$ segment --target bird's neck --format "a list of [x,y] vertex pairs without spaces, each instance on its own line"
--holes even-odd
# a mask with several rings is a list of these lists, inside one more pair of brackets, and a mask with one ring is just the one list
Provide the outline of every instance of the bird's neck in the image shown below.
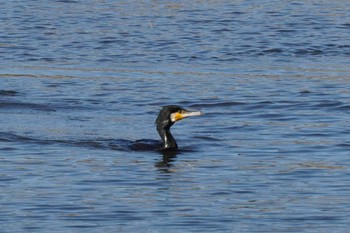
[[161,138],[162,138],[163,144],[163,149],[174,149],[178,148],[175,140],[170,131],[170,129],[160,129],[162,130],[158,130],[158,132]]

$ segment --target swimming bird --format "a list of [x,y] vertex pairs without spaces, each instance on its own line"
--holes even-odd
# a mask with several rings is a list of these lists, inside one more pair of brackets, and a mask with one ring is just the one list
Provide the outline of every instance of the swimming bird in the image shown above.
[[170,131],[170,129],[174,123],[183,119],[187,117],[196,116],[202,115],[202,112],[198,111],[189,111],[177,105],[169,105],[162,107],[155,122],[157,129],[157,131],[162,140],[163,145],[161,149],[177,149],[178,147],[176,142]]
[[158,140],[148,139],[142,139],[134,141],[127,140],[123,139],[115,140],[117,139],[106,140],[102,140],[94,141],[93,146],[95,147],[102,148],[106,147],[114,150],[131,151],[160,151],[167,154],[173,154],[177,152],[178,146],[173,136],[170,131],[170,129],[174,123],[188,117],[202,115],[202,112],[198,111],[190,111],[183,108],[177,105],[168,105],[161,108],[156,119],[155,123],[157,131],[163,142],[159,142]]

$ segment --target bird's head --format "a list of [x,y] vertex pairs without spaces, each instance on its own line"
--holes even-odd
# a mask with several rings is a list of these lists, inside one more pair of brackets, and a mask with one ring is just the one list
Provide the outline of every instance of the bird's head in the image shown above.
[[157,130],[169,130],[170,128],[174,123],[187,117],[201,115],[202,113],[198,111],[189,111],[177,105],[169,105],[162,107],[155,122],[157,126]]

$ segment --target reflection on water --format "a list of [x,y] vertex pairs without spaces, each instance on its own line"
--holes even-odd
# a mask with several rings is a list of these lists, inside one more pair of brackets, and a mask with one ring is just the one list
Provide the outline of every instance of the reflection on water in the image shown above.
[[162,151],[162,156],[161,160],[155,163],[155,167],[161,171],[161,172],[165,172],[170,173],[168,172],[173,172],[172,168],[173,166],[174,168],[173,163],[175,160],[178,153],[178,151],[174,150],[166,150]]

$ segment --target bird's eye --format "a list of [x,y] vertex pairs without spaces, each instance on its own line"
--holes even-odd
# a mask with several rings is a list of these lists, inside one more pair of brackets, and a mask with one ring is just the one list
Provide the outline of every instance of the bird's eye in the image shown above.
[[179,113],[184,114],[185,112],[185,110],[180,110]]

